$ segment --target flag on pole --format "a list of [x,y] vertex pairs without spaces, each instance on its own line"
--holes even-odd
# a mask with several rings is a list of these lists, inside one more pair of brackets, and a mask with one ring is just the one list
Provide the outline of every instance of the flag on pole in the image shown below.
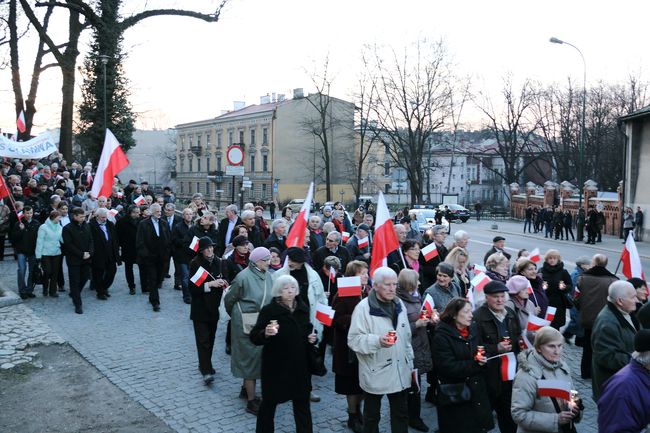
[[556,307],[548,306],[547,309],[545,317],[545,320],[552,322],[555,316],[556,312]]
[[355,276],[351,277],[342,277],[337,279],[338,297],[344,297],[361,296],[361,286],[362,288],[361,280],[359,276]]
[[24,111],[22,109],[16,121],[17,128],[20,133],[24,133],[26,130],[26,121]]
[[317,303],[316,308],[316,318],[322,323],[327,326],[331,326],[332,324],[335,313],[336,311],[329,306],[321,303]]
[[361,239],[358,239],[358,247],[361,249],[365,248],[369,246],[369,240],[368,236],[365,237]]
[[298,215],[295,220],[286,238],[286,244],[287,248],[296,247],[302,247],[304,244],[305,232],[310,215],[310,211],[313,197],[313,189],[314,185],[312,181],[309,187],[306,199],[305,200]]
[[558,380],[541,379],[537,381],[538,391],[538,396],[543,396],[557,398],[561,398],[568,401],[570,398],[571,385],[568,381]]
[[200,286],[207,278],[209,274],[208,271],[201,267],[200,265],[196,272],[192,277],[190,281],[197,286]]
[[422,310],[426,310],[428,314],[432,314],[435,307],[435,303],[433,299],[429,293],[427,293],[424,300],[422,307]]
[[4,180],[3,176],[0,175],[0,199],[2,199],[10,196],[10,192]]
[[431,243],[422,249],[421,252],[425,260],[425,261],[429,261],[439,255],[435,242],[431,242]]
[[528,259],[535,263],[539,263],[542,259],[539,248],[535,248],[530,254],[528,257]]
[[18,221],[21,221],[23,217],[23,212],[22,210],[18,212],[17,215]]
[[197,236],[193,236],[193,238],[189,246],[189,248],[195,252],[198,252],[199,244],[199,239]]
[[481,273],[472,278],[471,283],[473,287],[477,290],[482,291],[485,285],[491,281],[491,280],[485,273]]
[[348,232],[342,232],[341,235],[342,243],[347,243],[350,237],[350,233]]
[[380,191],[378,195],[378,199],[375,226],[373,250],[371,256],[370,276],[378,268],[386,265],[387,256],[393,251],[399,248],[399,242],[395,233],[392,220],[385,201],[384,194]]
[[549,320],[542,319],[538,317],[533,315],[529,315],[529,320],[527,326],[527,330],[532,331],[536,331],[545,326],[551,325]]
[[329,279],[332,283],[335,282],[336,276],[336,270],[332,267],[334,266],[330,266],[329,273]]
[[135,204],[139,206],[144,204],[145,203],[145,199],[143,195],[141,195],[135,199],[134,202]]
[[125,168],[129,165],[129,161],[116,138],[110,130],[106,129],[105,139],[100,158],[96,172],[96,182],[92,182],[92,176],[88,172],[89,180],[89,184],[92,183],[92,193],[93,197],[101,197],[99,196],[109,197],[112,193],[112,189],[114,182],[114,178]]
[[640,278],[645,280],[640,258],[634,239],[632,231],[630,231],[626,240],[620,259],[623,264],[622,273],[628,278]]
[[499,355],[501,362],[501,377],[502,381],[513,381],[516,373],[517,362],[515,354],[512,352],[508,352]]

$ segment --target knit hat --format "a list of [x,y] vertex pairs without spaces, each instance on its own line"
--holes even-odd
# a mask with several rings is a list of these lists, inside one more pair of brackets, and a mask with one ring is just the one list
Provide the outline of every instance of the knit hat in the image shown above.
[[529,282],[527,278],[521,275],[515,275],[510,278],[506,284],[507,289],[509,294],[515,295],[522,291],[527,289],[529,285]]
[[634,341],[634,347],[635,351],[640,352],[645,352],[650,351],[650,329],[643,329],[636,333]]
[[496,280],[492,280],[484,286],[484,292],[486,295],[489,294],[494,294],[504,292],[508,292],[508,289],[505,284],[501,282]]
[[268,249],[264,247],[256,247],[251,253],[249,257],[249,259],[252,263],[269,258],[271,253],[270,253],[269,249]]

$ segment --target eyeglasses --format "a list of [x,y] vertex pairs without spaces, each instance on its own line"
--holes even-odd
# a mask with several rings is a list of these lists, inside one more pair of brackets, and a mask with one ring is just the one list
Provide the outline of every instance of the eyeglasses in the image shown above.
[[339,242],[338,239],[334,239],[326,238],[326,241],[329,242],[337,243]]

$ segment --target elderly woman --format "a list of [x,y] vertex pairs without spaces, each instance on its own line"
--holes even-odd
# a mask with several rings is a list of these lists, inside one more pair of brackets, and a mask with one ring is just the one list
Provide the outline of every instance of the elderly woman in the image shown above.
[[347,341],[353,311],[358,303],[366,296],[370,289],[368,285],[368,264],[361,261],[351,261],[346,267],[345,277],[359,276],[362,284],[361,296],[338,297],[336,294],[332,300],[332,306],[336,313],[333,320],[332,327],[334,332],[333,336],[332,367],[335,377],[335,393],[346,396],[348,407],[348,427],[357,433],[362,431],[362,415],[360,407],[363,396],[363,392],[359,384],[358,360],[349,347]]
[[[419,275],[417,271],[410,269],[404,269],[399,273],[398,280],[398,284],[397,295],[402,301],[406,307],[407,315],[411,330],[411,343],[414,353],[414,368],[421,374],[429,372],[433,367],[429,338],[427,334],[427,326],[437,323],[438,319],[436,314],[432,318],[422,314],[422,299],[419,294],[418,290],[419,282]],[[420,414],[421,405],[420,388],[409,392],[407,399],[409,426],[417,430],[426,432],[429,428],[423,421]]]
[[244,235],[238,235],[233,238],[232,243],[233,249],[231,254],[224,258],[226,271],[229,280],[233,280],[236,276],[248,266],[249,257],[252,250],[248,241],[248,238]]
[[509,277],[509,259],[504,255],[498,252],[489,256],[485,263],[487,270],[486,274],[490,279],[500,281],[505,284]]
[[48,219],[38,229],[35,251],[36,260],[40,260],[43,270],[43,296],[58,297],[58,290],[57,286],[58,278],[58,273],[61,266],[62,254],[61,250],[62,238],[62,228],[59,223],[61,218],[58,211],[53,210],[49,214]]
[[558,250],[551,249],[546,252],[544,259],[544,263],[541,270],[541,274],[546,288],[546,293],[550,306],[555,307],[556,311],[554,318],[550,326],[556,329],[558,329],[564,325],[566,321],[566,311],[571,308],[573,304],[569,297],[573,290],[573,283],[570,274],[565,268]]
[[420,244],[417,240],[411,239],[406,239],[402,244],[401,251],[402,249],[404,261],[399,260],[392,264],[391,266],[398,275],[402,269],[405,269],[405,263],[406,265],[406,269],[410,269],[414,270],[419,273],[420,269],[420,261],[421,251]]
[[[190,245],[194,237],[200,238],[205,237],[210,238],[216,245],[218,238],[218,234],[215,223],[217,218],[211,212],[206,212],[201,216],[197,217],[193,226],[189,230],[184,241],[186,245]],[[189,251],[189,256],[193,258],[194,254],[192,250]]]
[[264,246],[270,249],[270,248],[274,247],[278,249],[282,254],[286,249],[286,234],[287,222],[284,218],[280,218],[273,221],[271,227],[271,233],[265,242]]
[[235,226],[232,232],[231,237],[231,242],[227,245],[225,249],[222,257],[225,259],[231,256],[235,248],[233,244],[234,239],[238,236],[242,236],[246,238],[246,243],[250,252],[255,248],[253,244],[249,238],[249,232],[247,228],[244,224],[240,224]]
[[458,247],[465,249],[467,249],[467,246],[470,238],[468,233],[466,231],[462,230],[458,230],[453,235],[454,239],[454,243],[452,244],[451,249]]
[[536,307],[539,307],[537,314],[537,316],[543,318],[545,317],[548,304],[548,299],[544,287],[544,283],[541,276],[537,272],[537,267],[535,263],[530,260],[525,258],[522,258],[517,261],[517,273],[527,278],[532,288],[532,293],[530,299]]
[[[454,298],[448,302],[440,317],[433,342],[433,359],[438,376],[438,401],[437,406],[439,433],[481,433],[492,429],[494,425],[485,380],[487,357],[477,355],[477,348],[480,344],[478,334],[472,321],[472,306],[466,299]],[[449,398],[453,395],[462,396],[454,402]],[[463,389],[462,393],[456,392]]]
[[227,312],[231,317],[231,371],[234,377],[243,379],[243,383],[239,398],[247,398],[246,411],[257,416],[261,400],[256,397],[256,380],[261,377],[261,363],[262,349],[251,342],[249,335],[262,308],[271,301],[272,297],[271,291],[272,283],[271,275],[267,272],[270,260],[270,251],[263,247],[259,247],[250,252],[250,262],[246,269],[242,270],[234,279],[224,299],[224,305]]
[[323,231],[325,235],[326,236],[333,231],[336,231],[336,227],[334,223],[330,221],[323,223]]
[[263,346],[261,371],[262,391],[262,400],[257,418],[256,433],[273,432],[275,411],[278,404],[292,400],[297,433],[309,433],[313,432],[310,405],[311,376],[307,360],[307,352],[316,339],[310,320],[310,309],[299,297],[298,281],[290,275],[282,275],[274,281],[271,293],[274,299],[260,311],[256,324],[250,333],[250,339],[255,345]]
[[506,284],[508,290],[509,298],[505,305],[511,308],[516,314],[522,330],[526,330],[529,317],[537,315],[539,307],[536,307],[529,299],[530,296],[528,292],[529,283],[526,277],[519,275],[515,275],[510,278]]
[[451,264],[454,268],[455,272],[454,281],[458,286],[460,290],[460,296],[464,298],[466,297],[471,285],[472,276],[468,268],[469,254],[465,248],[461,247],[455,247],[450,251],[445,260],[445,263]]
[[456,297],[460,297],[460,290],[457,284],[455,284],[453,280],[455,276],[455,269],[451,264],[443,262],[438,265],[436,275],[436,282],[430,287],[426,289],[423,296],[430,294],[437,309],[444,309],[450,300]]
[[534,348],[523,352],[519,357],[519,363],[513,386],[511,409],[513,419],[518,426],[517,433],[556,432],[576,432],[573,423],[580,421],[582,405],[579,399],[571,402],[561,398],[540,396],[539,387],[540,380],[550,380],[559,381],[567,384],[569,389],[573,388],[569,367],[562,359],[562,352],[564,339],[561,333],[552,327],[546,326],[537,331],[534,342]]

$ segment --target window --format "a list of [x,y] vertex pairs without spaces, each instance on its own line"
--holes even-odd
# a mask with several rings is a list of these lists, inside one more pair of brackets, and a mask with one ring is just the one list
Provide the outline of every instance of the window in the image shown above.
[[181,150],[184,150],[184,136],[180,136],[180,146]]
[[190,182],[188,182],[188,193],[190,194],[194,193],[192,191],[192,183]]
[[389,184],[385,184],[384,187],[384,193],[386,194],[390,193],[391,185]]
[[263,133],[262,142],[263,145],[268,145],[268,128],[263,128],[262,133]]
[[222,143],[222,137],[221,132],[217,132],[216,134],[217,142],[217,147],[221,147]]
[[250,171],[253,172],[255,171],[255,155],[253,154],[251,154],[249,158],[250,160]]
[[197,133],[196,138],[196,144],[197,146],[201,146],[201,134],[199,133]]
[[191,157],[189,160],[189,170],[187,171],[192,172],[193,170],[193,163],[192,165],[193,160]]
[[233,131],[228,131],[228,144],[230,147],[233,143]]
[[184,170],[184,159],[180,159],[180,172],[182,173]]
[[267,197],[267,186],[266,184],[262,184],[261,187],[261,197],[262,199],[266,199]]
[[210,172],[210,155],[207,155],[206,158],[206,171]]
[[205,189],[206,187],[205,192],[207,198],[210,194],[210,182],[206,182],[205,187]]
[[180,182],[180,193],[183,194],[184,192],[184,182]]
[[268,170],[268,155],[264,155],[262,156],[263,160],[262,161],[263,165],[262,170],[263,172],[267,172]]
[[211,134],[212,133],[208,132],[206,134],[206,146],[209,146],[210,144],[211,138]]
[[201,172],[201,159],[199,156],[197,159],[197,171]]
[[200,183],[198,182],[196,182],[196,191],[197,193],[201,192],[200,189]]
[[221,171],[222,169],[222,157],[219,153],[219,155],[217,155],[216,164],[216,169],[217,171]]
[[189,147],[192,147],[193,143],[193,135],[189,135],[188,137],[189,141]]
[[251,129],[250,132],[250,143],[251,145],[255,145],[255,129]]
[[390,174],[390,164],[389,162],[385,162],[384,165],[384,176],[389,176]]
[[239,132],[239,143],[244,143],[244,132],[245,131],[241,130]]

